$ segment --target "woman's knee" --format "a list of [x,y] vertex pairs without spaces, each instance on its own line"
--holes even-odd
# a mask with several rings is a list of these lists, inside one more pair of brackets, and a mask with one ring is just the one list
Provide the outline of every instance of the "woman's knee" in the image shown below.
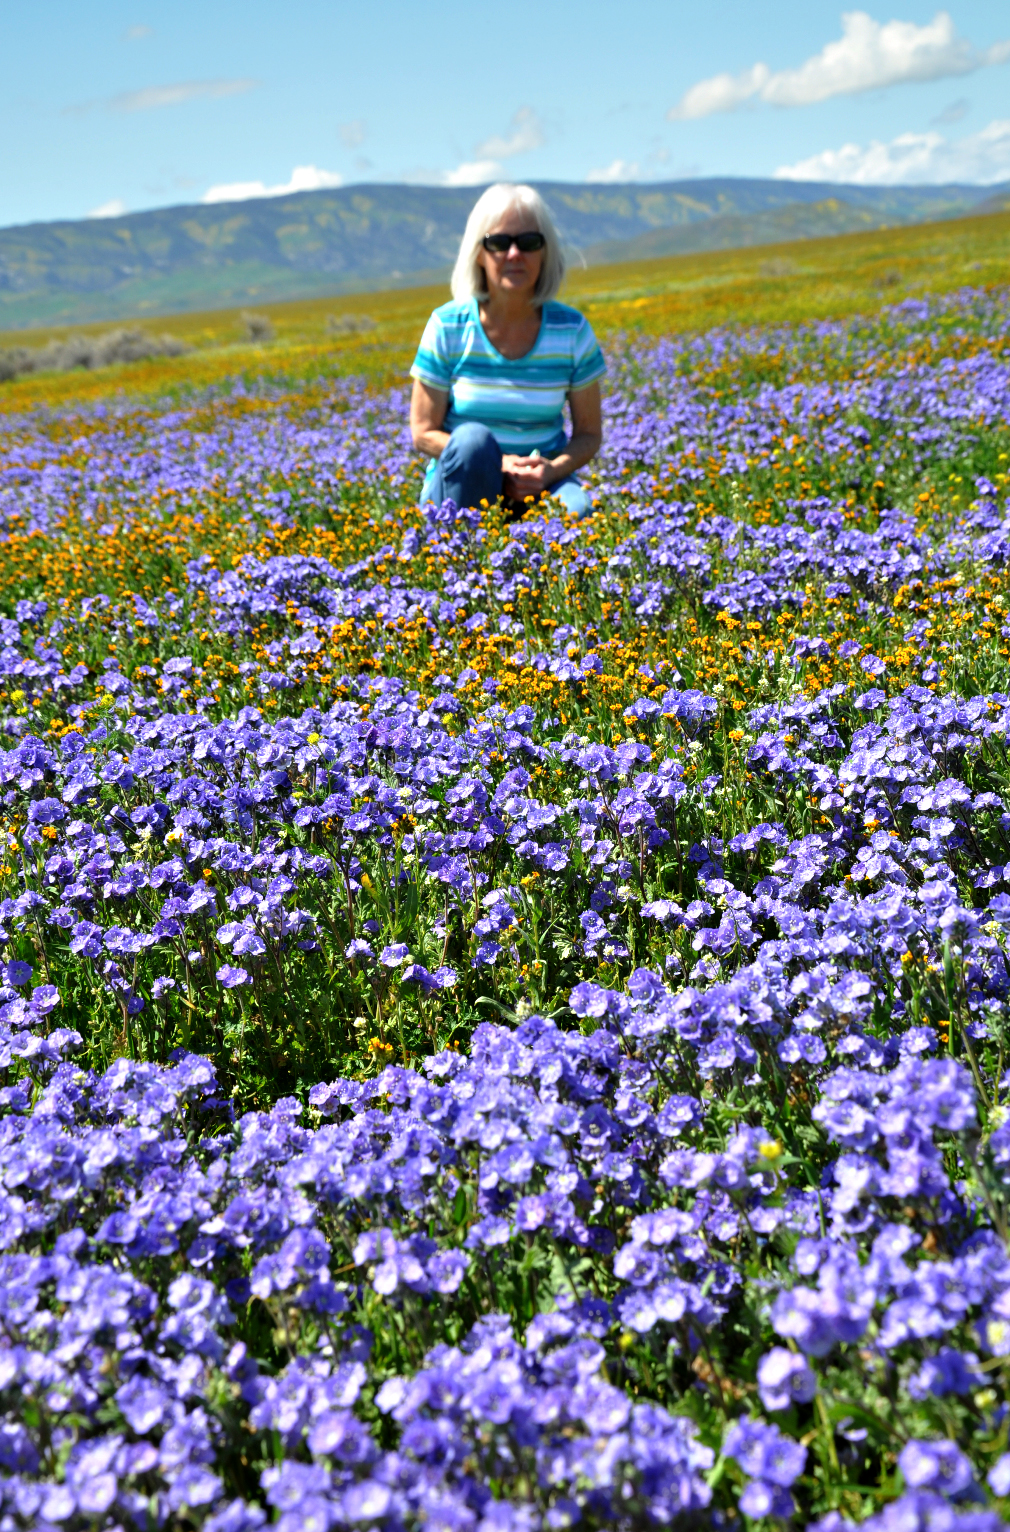
[[451,454],[451,461],[469,464],[479,464],[492,468],[496,466],[500,472],[502,454],[498,443],[490,430],[481,424],[474,422],[469,422],[456,427],[452,433],[442,455]]
[[548,495],[561,500],[568,512],[581,520],[593,513],[593,507],[588,495],[582,486],[576,479],[567,479],[548,490]]

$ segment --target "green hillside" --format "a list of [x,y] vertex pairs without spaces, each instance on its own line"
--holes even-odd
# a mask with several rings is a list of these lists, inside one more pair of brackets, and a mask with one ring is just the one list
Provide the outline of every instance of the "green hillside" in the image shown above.
[[838,234],[864,232],[919,220],[896,216],[891,210],[855,206],[838,196],[816,202],[791,204],[779,209],[743,214],[727,214],[685,225],[654,229],[630,239],[603,241],[588,248],[585,253],[589,265],[601,265],[717,250],[735,249],[795,240],[819,239]]

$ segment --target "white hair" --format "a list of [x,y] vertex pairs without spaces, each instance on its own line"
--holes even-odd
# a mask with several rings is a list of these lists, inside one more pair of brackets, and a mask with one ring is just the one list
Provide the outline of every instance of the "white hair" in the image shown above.
[[541,232],[546,240],[539,277],[533,295],[534,305],[539,306],[553,298],[559,289],[565,274],[566,262],[559,235],[549,208],[538,192],[530,186],[498,183],[489,187],[480,197],[470,212],[451,279],[451,292],[458,303],[487,292],[485,272],[477,258],[484,237],[507,212],[519,209],[528,215],[532,226]]

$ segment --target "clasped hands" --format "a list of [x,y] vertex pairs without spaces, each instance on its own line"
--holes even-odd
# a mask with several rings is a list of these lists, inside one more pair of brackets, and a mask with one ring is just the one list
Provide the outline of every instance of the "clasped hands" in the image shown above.
[[528,456],[504,454],[502,459],[503,493],[506,498],[520,501],[531,495],[538,496],[560,477],[555,465],[548,459],[536,455]]

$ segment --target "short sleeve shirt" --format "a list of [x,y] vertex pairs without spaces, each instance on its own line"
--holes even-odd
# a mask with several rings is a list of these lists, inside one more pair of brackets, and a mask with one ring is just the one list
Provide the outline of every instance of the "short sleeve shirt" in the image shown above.
[[554,300],[543,305],[540,330],[533,348],[520,359],[507,359],[489,342],[481,323],[476,299],[447,303],[433,312],[425,328],[410,376],[450,394],[444,429],[450,432],[462,423],[479,422],[491,431],[503,452],[526,455],[537,449],[544,454],[557,451],[565,442],[562,410],[566,394],[585,388],[605,375],[606,364],[589,322],[576,310]]

